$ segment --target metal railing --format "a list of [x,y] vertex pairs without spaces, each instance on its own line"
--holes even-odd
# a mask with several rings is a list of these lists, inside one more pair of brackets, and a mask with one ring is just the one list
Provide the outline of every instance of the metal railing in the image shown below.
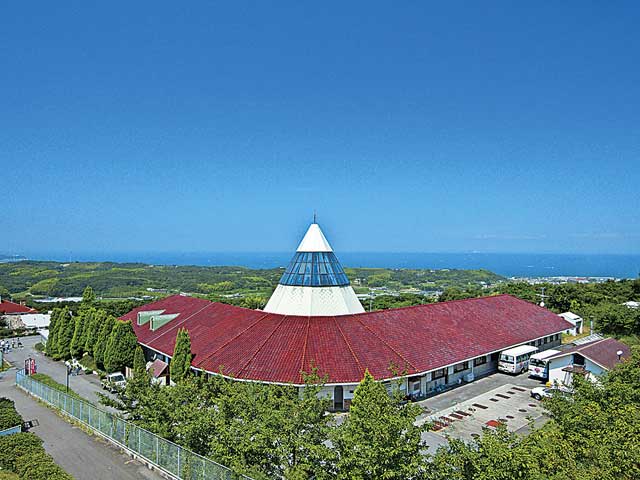
[[22,427],[23,426],[19,425],[14,427],[13,427],[0,431],[0,436],[4,436],[22,432]]
[[25,391],[58,409],[75,420],[85,425],[104,438],[139,457],[143,460],[173,477],[182,480],[232,480],[239,479],[252,480],[247,476],[235,474],[228,468],[135,425],[86,401],[60,391],[31,378],[21,370],[16,373],[16,384]]

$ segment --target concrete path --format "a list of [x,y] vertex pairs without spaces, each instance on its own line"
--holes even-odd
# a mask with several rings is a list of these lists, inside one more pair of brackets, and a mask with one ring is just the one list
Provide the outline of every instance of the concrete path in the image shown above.
[[533,422],[536,428],[541,426],[548,420],[541,402],[535,400],[530,397],[530,390],[513,384],[506,384],[447,408],[433,413],[427,417],[422,417],[416,424],[422,424],[432,422],[435,430],[423,433],[423,441],[428,446],[427,450],[432,451],[447,443],[448,438],[454,438],[469,442],[480,436],[485,428],[496,428],[499,423],[504,424],[509,431],[524,435],[530,433],[530,422]]
[[18,411],[25,420],[37,420],[40,424],[30,430],[42,439],[44,448],[60,466],[77,480],[110,480],[115,479],[134,480],[141,479],[158,480],[163,478],[140,463],[134,460],[109,443],[96,436],[89,435],[79,428],[71,424],[61,417],[53,410],[41,404],[15,386],[15,377],[16,369],[12,368],[0,375],[0,397],[7,397],[13,400]]
[[[511,402],[519,407],[515,408],[516,414],[509,413],[513,418],[507,428],[520,434],[527,434],[529,429],[525,413],[517,411],[522,404],[534,420],[534,425],[539,426],[546,421],[546,417],[542,416],[539,408],[531,412],[531,408],[526,406],[529,402],[529,393],[531,389],[544,383],[538,379],[530,378],[525,374],[511,375],[498,372],[488,376],[458,387],[417,403],[423,407],[424,413],[418,417],[416,424],[423,424],[434,417],[446,416],[453,411],[460,410],[462,406],[466,409],[481,400],[488,402],[492,406],[500,404],[500,408],[507,407],[506,399],[499,397],[500,402],[492,402],[488,399],[494,397],[494,393],[505,394],[501,391],[509,391],[510,387],[515,386],[525,391],[515,390],[516,396]],[[486,421],[506,415],[504,411],[499,414],[492,409],[486,413],[476,407],[472,418],[466,417],[461,421],[455,418],[451,426],[438,431],[430,431],[422,433],[422,439],[426,446],[425,452],[434,453],[439,447],[448,445],[448,437],[458,438],[467,441],[473,440],[472,434],[482,433],[482,424]],[[481,413],[475,414],[479,409]]]
[[[66,367],[62,361],[54,361],[42,353],[39,352],[33,348],[36,343],[40,341],[40,336],[32,336],[21,339],[24,347],[14,349],[6,355],[6,359],[19,369],[23,368],[25,359],[32,356],[36,361],[38,373],[46,374],[62,385],[66,385]],[[115,412],[117,410],[100,405],[98,393],[111,395],[101,388],[100,379],[95,375],[91,374],[87,375],[69,376],[69,388],[76,392],[82,397],[108,411]]]

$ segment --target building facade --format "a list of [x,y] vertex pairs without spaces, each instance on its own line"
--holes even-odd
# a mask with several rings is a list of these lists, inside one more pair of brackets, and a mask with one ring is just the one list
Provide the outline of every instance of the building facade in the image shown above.
[[136,309],[121,318],[132,321],[139,342],[144,348],[148,360],[155,358],[170,363],[178,330],[185,327],[190,333],[193,354],[192,369],[205,374],[220,375],[238,380],[291,385],[304,388],[304,373],[317,369],[318,374],[326,379],[325,392],[332,400],[335,410],[348,409],[355,389],[367,370],[377,379],[391,387],[392,382],[399,382],[401,389],[413,398],[423,397],[464,381],[471,381],[496,370],[499,352],[518,345],[533,344],[544,350],[560,344],[561,333],[574,326],[546,309],[508,295],[501,295],[368,312],[359,304],[342,268],[318,226],[313,223],[264,310],[252,310],[181,295],[174,295]]

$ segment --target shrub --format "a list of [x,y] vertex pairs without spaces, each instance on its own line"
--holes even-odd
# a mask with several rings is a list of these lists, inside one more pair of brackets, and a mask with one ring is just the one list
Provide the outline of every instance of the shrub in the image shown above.
[[91,355],[87,354],[85,354],[79,361],[80,364],[87,370],[94,371],[98,371],[98,368],[94,359]]
[[0,437],[0,468],[15,472],[16,461],[18,457],[28,452],[34,451],[38,451],[45,455],[41,440],[34,434],[30,433],[19,433]]
[[16,465],[15,470],[21,479],[28,480],[73,480],[73,478],[54,462],[52,457],[47,454],[43,451],[38,451],[34,450],[23,454],[16,459]]
[[6,471],[0,471],[0,480],[20,480],[20,478],[14,473]]
[[39,342],[34,345],[35,350],[40,351],[38,352],[43,352],[44,350],[44,344],[41,342]]
[[73,478],[54,462],[51,456],[47,454],[42,446],[42,440],[32,433],[19,433],[11,435],[0,437],[0,468],[4,470],[8,470],[17,474],[19,476],[0,476],[0,480],[5,479],[13,479],[17,478],[25,480],[73,480]]
[[12,400],[2,397],[4,398],[0,398],[0,430],[4,430],[22,424],[22,418],[16,410],[14,403]]

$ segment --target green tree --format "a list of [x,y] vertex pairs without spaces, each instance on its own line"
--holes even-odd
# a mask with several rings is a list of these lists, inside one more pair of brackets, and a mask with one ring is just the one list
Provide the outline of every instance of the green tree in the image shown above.
[[94,305],[96,298],[95,294],[91,286],[86,286],[83,292],[82,297],[82,306],[85,307],[90,307]]
[[150,376],[146,369],[146,362],[142,348],[139,344],[135,349],[135,352],[133,362],[133,375],[126,384],[126,388],[124,394],[120,398],[123,404],[123,408],[127,411],[132,411],[138,399],[145,397],[150,386]]
[[70,350],[76,323],[74,317],[72,316],[68,307],[64,307],[60,315],[59,320],[60,322],[59,331],[56,337],[56,354],[53,358],[64,359],[68,359],[71,355]]
[[49,329],[49,336],[47,340],[46,347],[46,352],[48,356],[55,357],[58,355],[57,344],[57,340],[62,322],[60,316],[63,310],[59,308],[54,308],[51,315]]
[[93,356],[94,354],[94,347],[99,336],[102,327],[107,317],[105,310],[97,310],[94,308],[90,308],[87,313],[89,319],[88,326],[85,337],[86,337],[84,348],[84,350]]
[[1,284],[0,286],[0,299],[5,300],[10,300],[11,296],[9,290],[3,286]]
[[115,317],[111,316],[107,316],[102,323],[99,334],[97,338],[94,346],[93,353],[94,359],[99,368],[104,369],[104,360],[105,352],[108,340],[116,322]]
[[192,355],[191,350],[191,342],[188,330],[180,328],[178,331],[175,344],[173,356],[170,363],[170,377],[173,382],[177,383],[183,380],[188,375],[190,371]]
[[87,324],[90,320],[87,316],[88,310],[83,309],[78,312],[75,318],[74,332],[70,346],[70,353],[72,357],[77,358],[81,357],[84,350],[84,345],[86,342],[85,334],[87,329]]
[[132,367],[135,351],[138,344],[137,339],[130,321],[126,321],[116,320],[106,345],[103,364],[107,372],[114,372],[123,370],[126,367]]
[[423,461],[420,451],[422,447],[421,434],[427,427],[413,425],[421,409],[415,404],[401,405],[397,392],[392,399],[381,382],[376,382],[367,370],[364,377],[354,393],[349,415],[343,424],[333,432],[332,439],[337,457],[337,466],[336,478],[345,479],[395,479],[402,480],[416,476],[421,468]]

